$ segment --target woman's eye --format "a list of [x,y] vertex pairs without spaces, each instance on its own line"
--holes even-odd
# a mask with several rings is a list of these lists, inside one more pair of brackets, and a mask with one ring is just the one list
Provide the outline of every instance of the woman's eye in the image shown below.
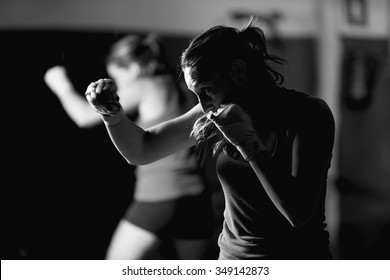
[[208,88],[204,88],[202,89],[203,93],[204,94],[210,97],[212,97],[214,94],[212,88],[206,87]]

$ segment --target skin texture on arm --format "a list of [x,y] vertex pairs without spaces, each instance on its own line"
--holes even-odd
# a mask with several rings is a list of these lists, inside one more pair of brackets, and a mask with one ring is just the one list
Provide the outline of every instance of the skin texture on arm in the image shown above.
[[196,120],[202,113],[199,103],[186,113],[178,117],[159,124],[145,130],[140,127],[123,115],[120,120],[113,125],[109,123],[111,117],[102,117],[107,121],[106,126],[111,139],[117,149],[121,154],[130,164],[137,165],[147,164],[162,158],[180,150],[186,148],[193,146],[196,142],[190,136],[193,125]]
[[313,99],[305,105],[304,113],[297,118],[298,128],[293,145],[292,166],[292,174],[285,174],[276,169],[268,152],[261,152],[254,156],[249,162],[273,203],[294,227],[298,227],[307,223],[313,215],[321,189],[323,181],[327,173],[331,159],[334,140],[335,126],[332,114],[325,102]]

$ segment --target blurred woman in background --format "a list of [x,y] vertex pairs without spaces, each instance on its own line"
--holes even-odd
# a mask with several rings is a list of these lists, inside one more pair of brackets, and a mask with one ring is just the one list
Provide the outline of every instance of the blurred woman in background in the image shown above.
[[[106,254],[106,259],[158,259],[162,258],[185,259],[206,259],[214,229],[214,216],[210,194],[193,150],[189,148],[180,151],[147,165],[139,166],[135,169],[136,183],[133,200],[116,228]],[[152,34],[146,37],[130,35],[124,37],[112,45],[106,60],[107,72],[116,85],[124,112],[133,118],[136,123],[144,129],[178,116],[189,110],[196,103],[191,94],[185,94],[176,74],[170,66],[159,38]],[[76,92],[63,66],[55,66],[47,71],[44,77],[45,82],[58,97],[69,117],[81,128],[94,127],[102,122],[101,118],[89,105],[85,98]],[[161,255],[161,248],[169,251],[169,255]],[[115,184],[115,175],[111,183]]]

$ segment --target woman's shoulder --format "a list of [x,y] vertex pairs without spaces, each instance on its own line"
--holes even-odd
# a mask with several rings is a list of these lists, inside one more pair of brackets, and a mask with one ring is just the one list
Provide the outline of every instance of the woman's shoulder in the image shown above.
[[304,123],[317,121],[326,122],[334,122],[332,112],[326,101],[320,97],[312,95],[299,91],[285,88],[281,88],[280,94],[284,100],[284,110],[291,113],[288,115],[297,121],[300,121]]
[[329,107],[325,100],[320,97],[292,89],[282,88],[280,88],[279,94],[284,101],[283,103],[290,107],[290,108],[294,108],[298,110],[307,109],[307,110],[316,109],[329,109]]

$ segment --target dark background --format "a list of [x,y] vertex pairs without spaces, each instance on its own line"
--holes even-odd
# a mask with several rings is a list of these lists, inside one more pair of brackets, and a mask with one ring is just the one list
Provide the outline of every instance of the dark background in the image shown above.
[[[129,32],[123,32],[19,31],[0,31],[0,74],[2,117],[1,128],[2,132],[1,243],[1,259],[103,259],[111,236],[123,212],[131,201],[134,184],[134,168],[126,163],[113,146],[103,125],[90,129],[80,129],[67,116],[57,98],[44,83],[43,76],[48,68],[59,63],[65,65],[69,75],[77,90],[82,94],[90,82],[106,76],[104,58],[113,42]],[[389,240],[388,233],[390,191],[388,166],[389,158],[389,81],[387,44],[385,40],[349,40],[343,40],[343,74],[340,92],[342,119],[340,137],[336,144],[341,154],[336,166],[340,177],[337,183],[338,201],[334,210],[339,223],[332,236],[336,258],[359,259],[388,257]],[[316,95],[316,48],[314,39],[287,39],[271,40],[269,45],[271,52],[280,55],[289,62],[279,69],[286,77],[285,86]],[[374,63],[371,69],[374,77],[370,82],[368,103],[351,102],[348,96],[352,81],[350,59],[350,54],[357,50],[363,50]],[[188,36],[162,36],[173,67],[177,67],[180,55],[192,37]],[[216,238],[222,225],[223,198],[211,164],[204,169],[214,193],[215,211],[219,224],[215,234]],[[213,246],[211,256],[216,252]]]
[[118,34],[90,34],[66,32],[3,32],[1,48],[1,75],[2,79],[5,115],[14,116],[12,121],[4,122],[2,126],[3,144],[3,166],[6,166],[2,187],[2,203],[4,218],[2,228],[2,254],[16,258],[39,259],[101,259],[113,230],[126,206],[130,202],[133,183],[133,167],[127,165],[111,143],[103,125],[87,130],[79,129],[67,116],[57,98],[48,88],[43,81],[44,72],[50,67],[59,63],[66,66],[77,89],[82,95],[90,82],[106,75],[103,58],[111,42],[117,38]]

